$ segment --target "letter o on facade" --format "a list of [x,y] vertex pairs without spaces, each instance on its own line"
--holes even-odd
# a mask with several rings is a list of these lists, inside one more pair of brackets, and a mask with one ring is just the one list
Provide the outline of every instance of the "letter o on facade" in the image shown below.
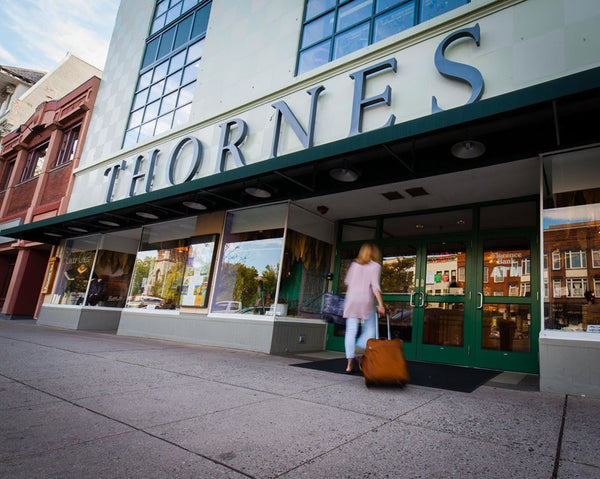
[[185,137],[178,142],[170,154],[167,167],[168,178],[171,185],[175,185],[175,173],[177,169],[180,154],[184,147],[189,143],[191,143],[193,149],[190,162],[183,182],[189,182],[195,175],[197,173],[201,163],[202,147],[200,141],[196,138],[189,136],[190,137]]

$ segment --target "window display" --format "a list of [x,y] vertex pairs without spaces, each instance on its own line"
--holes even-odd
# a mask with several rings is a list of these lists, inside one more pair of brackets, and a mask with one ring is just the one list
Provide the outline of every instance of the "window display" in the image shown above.
[[193,239],[189,249],[181,293],[181,306],[189,306],[206,307],[208,298],[208,290],[210,275],[213,263],[216,241],[216,235],[211,237],[197,238]]
[[68,240],[65,245],[61,270],[58,276],[59,280],[55,296],[53,302],[61,304],[74,305],[83,305],[95,258],[98,239],[98,235],[93,237],[81,238],[73,240]]

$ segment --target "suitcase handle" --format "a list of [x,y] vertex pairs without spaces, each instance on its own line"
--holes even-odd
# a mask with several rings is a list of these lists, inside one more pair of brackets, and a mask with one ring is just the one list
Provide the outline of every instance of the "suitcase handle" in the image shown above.
[[[387,327],[387,339],[391,341],[391,331],[390,318],[390,314],[389,309],[385,308],[385,312],[384,315],[386,319]],[[375,334],[376,339],[379,339],[379,327],[377,324],[376,331],[376,336]]]

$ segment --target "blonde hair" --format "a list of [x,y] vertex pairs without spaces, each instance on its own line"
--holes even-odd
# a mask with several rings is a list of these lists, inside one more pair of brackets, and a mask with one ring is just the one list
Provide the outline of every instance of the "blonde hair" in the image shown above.
[[375,244],[370,243],[366,243],[361,246],[357,257],[356,262],[360,264],[366,264],[372,261],[379,261],[380,254],[379,249]]

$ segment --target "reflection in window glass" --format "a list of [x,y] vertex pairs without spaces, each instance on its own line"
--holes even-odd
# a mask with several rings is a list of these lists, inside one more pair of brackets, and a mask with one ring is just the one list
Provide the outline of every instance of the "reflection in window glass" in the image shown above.
[[335,6],[337,0],[307,0],[306,5],[306,19],[310,19],[319,14]]
[[337,26],[337,31],[343,30],[370,17],[372,12],[372,0],[353,0],[344,5],[339,8]]
[[529,288],[521,287],[521,284],[530,283],[530,275],[524,272],[524,264],[526,272],[531,256],[529,240],[516,238],[489,240],[484,241],[484,249],[483,266],[487,267],[488,278],[484,278],[484,284],[483,292],[484,296],[518,296],[522,294],[529,297],[531,293]]
[[551,269],[543,271],[552,284],[544,305],[545,328],[569,331],[587,331],[589,326],[600,324],[600,301],[595,298],[600,294],[598,278],[600,273],[596,259],[600,243],[600,188],[573,192],[565,192],[554,195],[554,208],[545,208],[543,217],[544,231],[544,252],[551,260]]
[[527,353],[530,352],[530,329],[531,323],[530,306],[525,304],[485,304],[483,308],[482,331],[482,348],[486,349]]
[[[342,56],[379,41],[415,25],[468,3],[471,0],[422,0],[418,2],[410,0],[338,0],[307,0],[303,25],[302,40],[298,57],[297,74],[301,74]],[[318,48],[313,44],[322,40]],[[330,51],[331,41],[336,46]]]
[[426,293],[429,295],[464,295],[465,282],[460,280],[457,274],[458,270],[465,269],[467,260],[466,247],[465,243],[432,243],[427,245]]
[[[399,338],[406,342],[412,342],[413,315],[414,309],[408,301],[385,301],[385,307],[390,313],[390,322],[391,338]],[[379,318],[379,337],[383,338],[387,338],[387,321],[383,318]]]
[[376,42],[384,39],[390,36],[413,26],[414,16],[414,5],[410,3],[379,17],[375,20],[375,28],[373,41]]
[[310,45],[326,37],[330,36],[333,30],[333,23],[334,17],[333,12],[324,16],[308,25],[304,30],[302,41],[302,47]]
[[193,239],[190,246],[184,275],[183,286],[181,292],[181,306],[187,306],[206,307],[208,296],[208,287],[215,249],[216,237],[200,238]]
[[214,292],[211,311],[219,311],[219,305],[235,302],[240,308],[239,313],[260,315],[276,313],[270,307],[274,304],[283,246],[283,236],[287,207],[287,203],[268,207],[254,208],[233,212],[227,214],[224,240]]
[[179,298],[187,256],[187,247],[182,239],[181,241],[172,243],[172,247],[163,247],[159,249],[150,249],[138,252],[129,295],[127,303],[127,308],[164,309],[174,309],[179,306]]
[[416,246],[412,245],[398,245],[394,246],[387,246],[383,248],[383,256],[381,278],[381,283],[382,293],[386,294],[401,293],[412,293],[414,289],[416,261]]
[[331,42],[330,40],[306,50],[300,53],[298,70],[301,72],[308,71],[327,63],[329,59]]
[[154,225],[144,228],[142,235],[142,241],[137,255],[126,306],[130,308],[159,309],[176,309],[179,305],[185,267],[187,263],[189,239],[193,234],[196,221],[195,216],[181,220]]
[[58,277],[59,281],[53,301],[61,304],[72,305],[83,305],[95,257],[98,238],[96,235],[92,237],[84,238],[67,241],[61,261],[61,270]]
[[421,23],[435,17],[443,14],[451,10],[466,4],[470,1],[468,0],[446,0],[442,1],[436,0],[422,0],[421,15]]
[[429,301],[424,309],[423,326],[423,343],[433,345],[462,347],[464,340],[464,304],[456,302],[447,302],[431,303]]
[[368,45],[369,23],[364,24],[337,36],[335,40],[333,59],[339,58],[362,48]]

